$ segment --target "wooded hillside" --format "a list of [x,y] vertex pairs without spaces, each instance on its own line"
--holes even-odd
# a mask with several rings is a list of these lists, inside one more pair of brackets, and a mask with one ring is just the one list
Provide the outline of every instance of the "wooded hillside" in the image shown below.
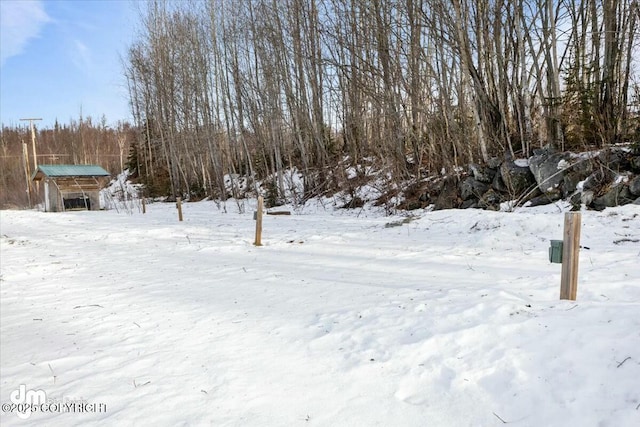
[[[634,0],[212,0],[192,2],[151,1],[141,6],[139,32],[123,59],[135,126],[128,163],[135,179],[144,184],[148,195],[222,198],[241,196],[225,184],[225,177],[248,177],[250,182],[265,179],[276,199],[284,191],[283,169],[296,168],[304,177],[303,199],[331,192],[344,185],[346,168],[366,164],[386,175],[390,188],[494,158],[530,157],[534,148],[547,147],[557,151],[590,149],[640,139],[639,29],[640,2]],[[84,155],[74,142],[73,157]]]
[[126,70],[134,115],[141,132],[134,149],[138,174],[156,190],[174,195],[195,192],[226,198],[223,176],[230,173],[273,178],[273,185],[282,191],[283,183],[278,173],[285,167],[296,167],[304,174],[306,197],[329,191],[340,181],[345,164],[357,165],[367,158],[398,182],[473,162],[487,161],[492,156],[530,155],[532,148],[549,145],[559,150],[608,145],[638,136],[638,41],[639,2],[632,0],[555,0],[240,0],[199,2],[150,2],[141,15],[142,25],[139,37],[129,50]]

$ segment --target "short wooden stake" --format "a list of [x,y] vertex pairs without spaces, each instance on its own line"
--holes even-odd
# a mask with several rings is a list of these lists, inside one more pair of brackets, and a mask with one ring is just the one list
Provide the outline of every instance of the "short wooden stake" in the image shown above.
[[144,198],[141,199],[142,207],[142,213],[145,214],[146,212],[146,199]]
[[261,241],[262,227],[263,205],[263,196],[258,196],[258,202],[256,216],[256,227],[255,240],[254,245],[258,246],[262,246]]
[[577,284],[579,260],[580,237],[581,227],[581,212],[569,212],[565,214],[564,227],[563,244],[561,283],[560,299],[576,300],[577,292]]
[[177,206],[178,214],[179,221],[183,221],[182,206],[182,201],[181,197],[177,197],[177,201],[176,206]]

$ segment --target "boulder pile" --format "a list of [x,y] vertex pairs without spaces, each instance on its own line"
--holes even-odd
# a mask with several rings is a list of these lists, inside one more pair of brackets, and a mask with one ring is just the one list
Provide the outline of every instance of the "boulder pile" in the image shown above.
[[632,203],[640,204],[640,154],[628,147],[615,147],[589,153],[554,152],[548,149],[535,150],[534,155],[526,159],[502,159],[494,158],[485,164],[469,164],[466,171],[421,185],[419,200],[405,201],[404,209],[414,209],[433,205],[435,209],[474,208],[497,210],[503,202],[514,201],[517,206],[536,206],[550,203],[562,199],[569,200],[576,210],[583,206],[590,209],[601,210],[610,207]]

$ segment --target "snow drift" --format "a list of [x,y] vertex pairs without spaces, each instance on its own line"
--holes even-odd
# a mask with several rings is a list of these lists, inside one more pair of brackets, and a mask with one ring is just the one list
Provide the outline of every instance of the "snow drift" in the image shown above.
[[178,223],[174,204],[149,204],[145,216],[135,210],[49,214],[31,211],[1,211],[1,402],[6,404],[19,386],[45,391],[49,401],[79,400],[106,405],[106,411],[81,413],[33,413],[26,421],[2,409],[2,425],[84,426],[88,425],[343,426],[554,426],[631,426],[640,424],[640,209],[635,205],[583,213],[582,246],[577,301],[559,301],[560,265],[548,263],[549,240],[562,237],[564,203],[506,213],[476,210],[413,212],[414,216],[386,217],[368,208],[352,211],[307,206],[290,216],[264,216],[263,247],[253,247],[252,209],[240,214],[230,202],[225,213],[212,202],[183,204],[185,222]]

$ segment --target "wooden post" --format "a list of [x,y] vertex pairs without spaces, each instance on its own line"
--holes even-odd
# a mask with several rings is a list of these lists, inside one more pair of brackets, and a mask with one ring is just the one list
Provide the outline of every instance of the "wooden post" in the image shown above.
[[560,299],[576,300],[580,242],[581,220],[581,212],[569,212],[565,214],[564,227],[563,244],[561,283]]
[[36,170],[38,165],[37,161],[37,157],[35,139],[35,131],[33,122],[42,120],[42,118],[23,118],[25,119],[20,119],[20,121],[28,121],[30,122],[30,126],[32,141],[33,156],[34,166],[34,171]]
[[143,197],[141,201],[142,203],[142,213],[145,214],[146,212],[146,199]]
[[183,221],[182,206],[182,201],[181,197],[177,197],[177,201],[176,206],[177,206],[178,214],[179,221]]
[[254,245],[258,246],[262,246],[261,241],[262,227],[263,205],[263,197],[259,195],[258,200],[256,219],[256,228],[255,241]]
[[23,156],[25,171],[26,183],[29,202],[29,208],[32,209],[32,193],[31,176],[29,164],[28,151],[27,145],[23,140]]

